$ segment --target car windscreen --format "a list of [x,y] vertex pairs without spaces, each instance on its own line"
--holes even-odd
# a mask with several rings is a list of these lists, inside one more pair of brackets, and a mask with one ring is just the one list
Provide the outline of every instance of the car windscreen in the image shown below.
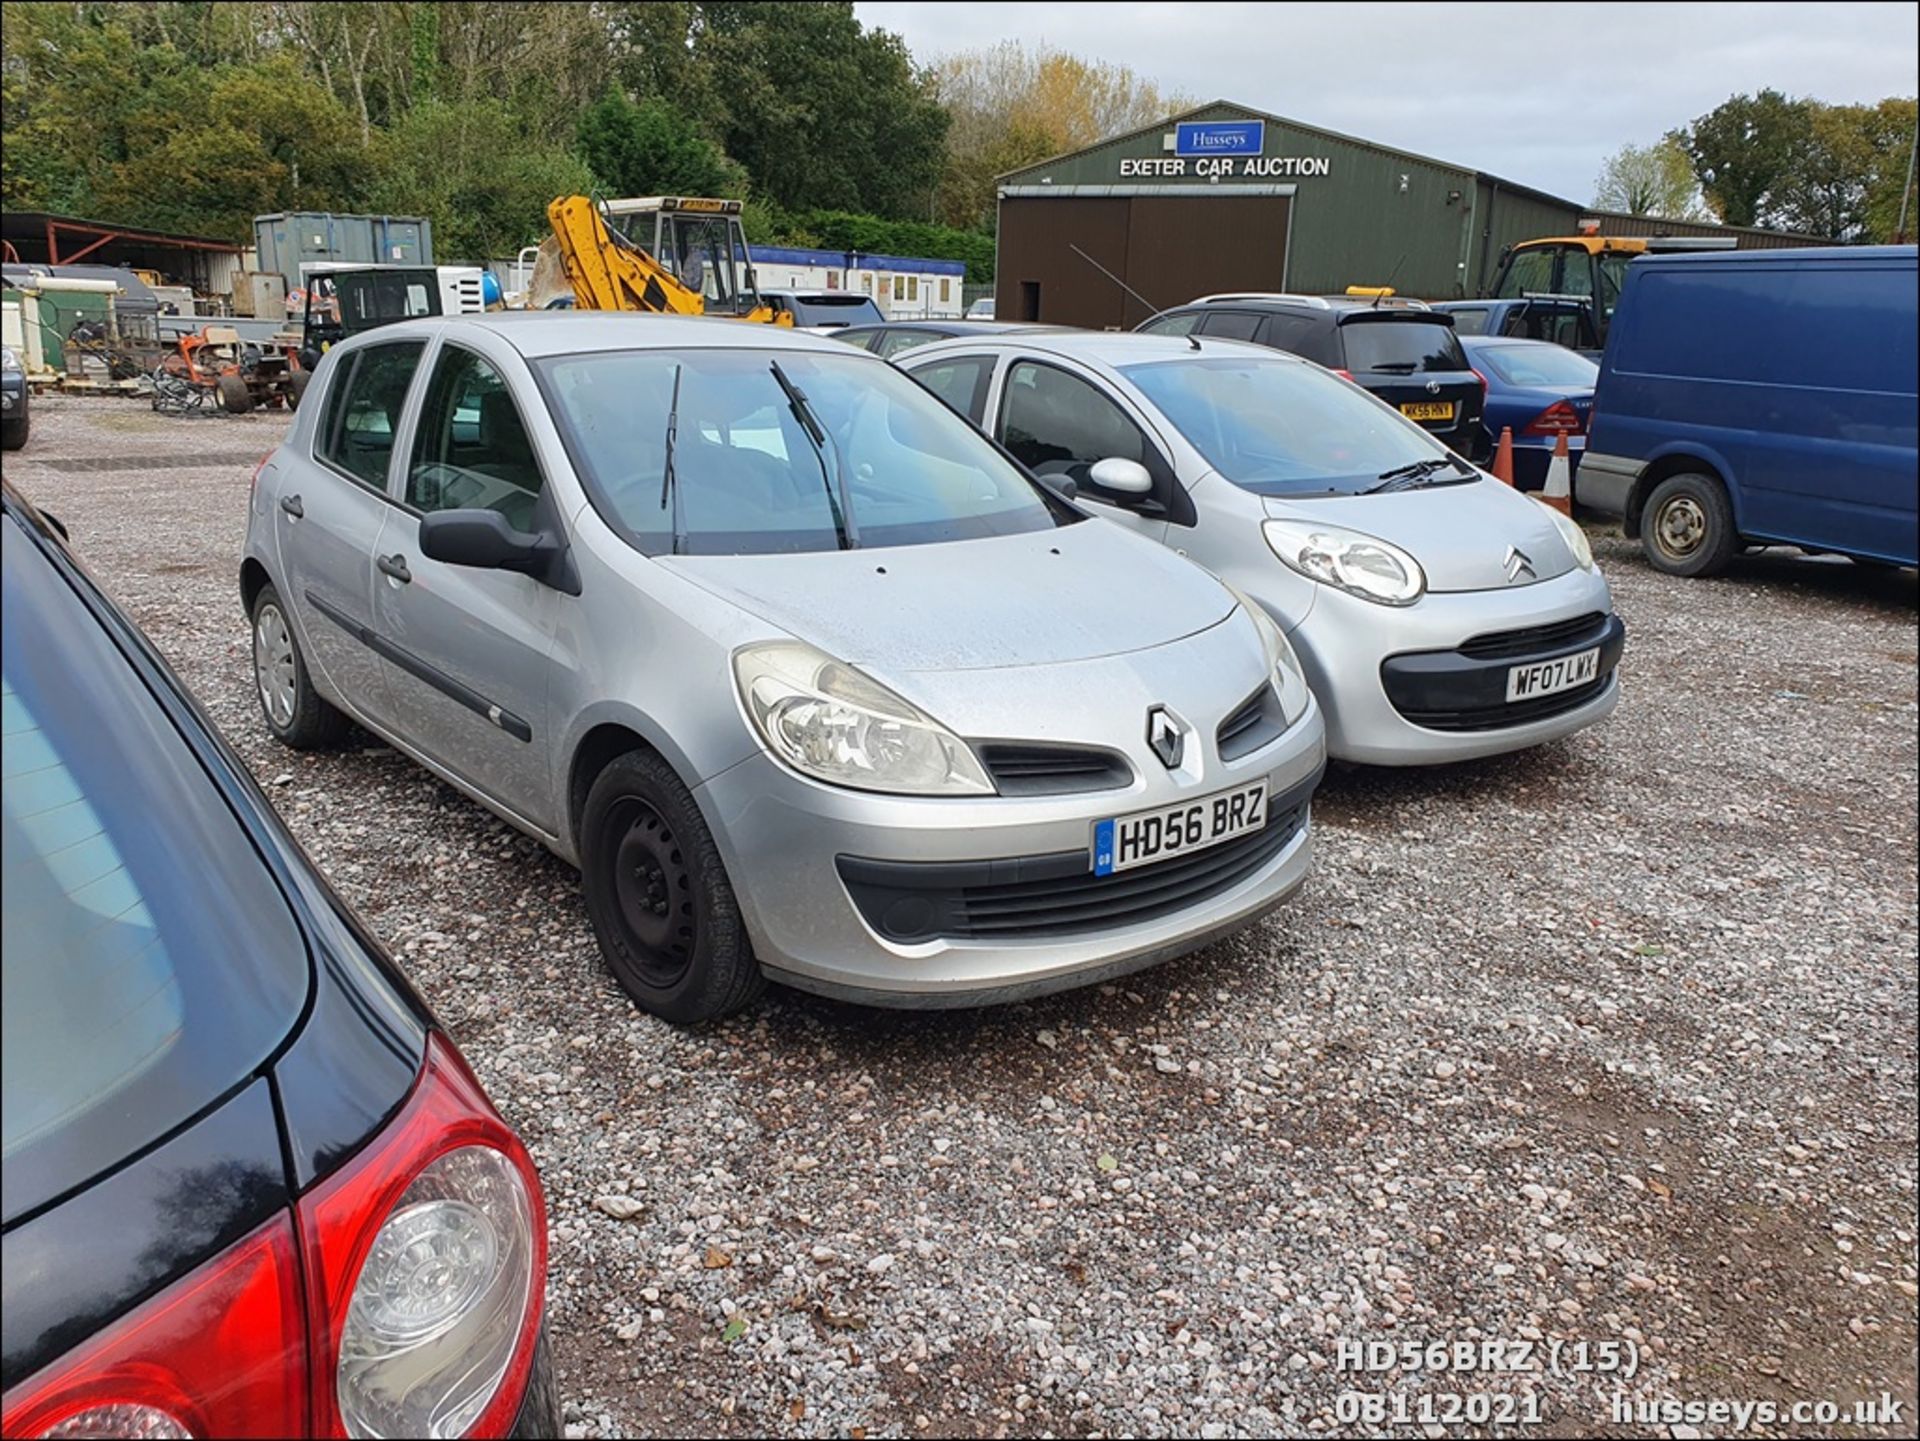
[[1411,463],[1446,456],[1444,446],[1356,386],[1310,364],[1252,357],[1202,356],[1123,367],[1122,373],[1224,478],[1245,489],[1264,495],[1287,496],[1358,493],[1376,484],[1381,474]]
[[6,1221],[84,1183],[180,1126],[254,1073],[298,1020],[309,989],[309,958],[294,917],[243,828],[186,742],[69,584],[10,516],[4,522],[4,646],[0,674],[4,786],[0,788],[0,867],[4,870],[0,1074],[0,1157]]
[[1592,389],[1597,382],[1599,367],[1593,361],[1561,346],[1543,343],[1522,343],[1505,345],[1487,345],[1476,348],[1472,355],[1475,362],[1503,382],[1514,386],[1577,389]]
[[[904,374],[865,355],[691,348],[683,351],[614,351],[546,358],[533,366],[573,461],[602,517],[644,553],[749,554],[934,543],[1047,529],[1078,517],[1032,483],[978,432]],[[678,378],[673,484],[666,477],[668,422]],[[806,398],[803,412],[781,384],[781,376]],[[820,426],[825,444],[816,445],[807,417]]]
[[794,295],[787,298],[794,314],[795,323],[801,326],[866,324],[883,322],[885,318],[871,297],[856,295]]
[[1404,374],[1442,372],[1464,372],[1469,368],[1452,327],[1437,320],[1391,318],[1348,321],[1339,328],[1344,342],[1345,368],[1353,372],[1380,372]]

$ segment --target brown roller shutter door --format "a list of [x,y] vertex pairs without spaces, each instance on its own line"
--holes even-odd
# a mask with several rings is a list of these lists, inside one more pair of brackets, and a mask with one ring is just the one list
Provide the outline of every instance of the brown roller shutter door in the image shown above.
[[1072,250],[1078,246],[1161,310],[1205,294],[1233,290],[1282,290],[1290,201],[1289,196],[1217,196],[1006,198],[1000,202],[999,267],[996,289],[997,317],[1097,328],[1130,329],[1154,313]]

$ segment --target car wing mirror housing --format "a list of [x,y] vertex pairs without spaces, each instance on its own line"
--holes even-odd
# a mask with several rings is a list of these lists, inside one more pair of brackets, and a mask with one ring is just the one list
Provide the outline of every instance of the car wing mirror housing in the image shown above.
[[1115,457],[1111,457],[1095,462],[1087,472],[1089,481],[1102,489],[1118,495],[1133,497],[1146,497],[1153,491],[1153,479],[1148,469],[1137,461]]
[[482,507],[433,512],[421,517],[418,542],[423,555],[446,564],[521,572],[569,594],[579,594],[579,579],[567,548],[551,531],[527,532],[514,529],[500,513]]

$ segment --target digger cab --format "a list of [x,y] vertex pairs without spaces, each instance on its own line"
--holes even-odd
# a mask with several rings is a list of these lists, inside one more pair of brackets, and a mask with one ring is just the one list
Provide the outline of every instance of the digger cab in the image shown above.
[[602,206],[607,225],[623,239],[645,252],[689,288],[702,294],[706,314],[744,316],[762,305],[741,220],[741,201],[729,199],[666,196],[608,200]]

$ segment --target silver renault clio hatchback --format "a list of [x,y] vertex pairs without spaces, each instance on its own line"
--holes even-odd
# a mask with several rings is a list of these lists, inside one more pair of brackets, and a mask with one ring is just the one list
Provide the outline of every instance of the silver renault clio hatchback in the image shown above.
[[1189,951],[1266,913],[1301,883],[1309,860],[1308,801],[1324,766],[1323,725],[1296,656],[1268,616],[1202,570],[1057,495],[889,364],[838,342],[730,321],[556,313],[403,321],[336,346],[321,364],[287,438],[255,476],[241,578],[262,709],[271,733],[295,748],[328,742],[350,717],[582,869],[587,907],[610,969],[642,1006],[679,1022],[721,1015],[748,1002],[765,978],[874,1004],[973,1005],[1069,987]]

